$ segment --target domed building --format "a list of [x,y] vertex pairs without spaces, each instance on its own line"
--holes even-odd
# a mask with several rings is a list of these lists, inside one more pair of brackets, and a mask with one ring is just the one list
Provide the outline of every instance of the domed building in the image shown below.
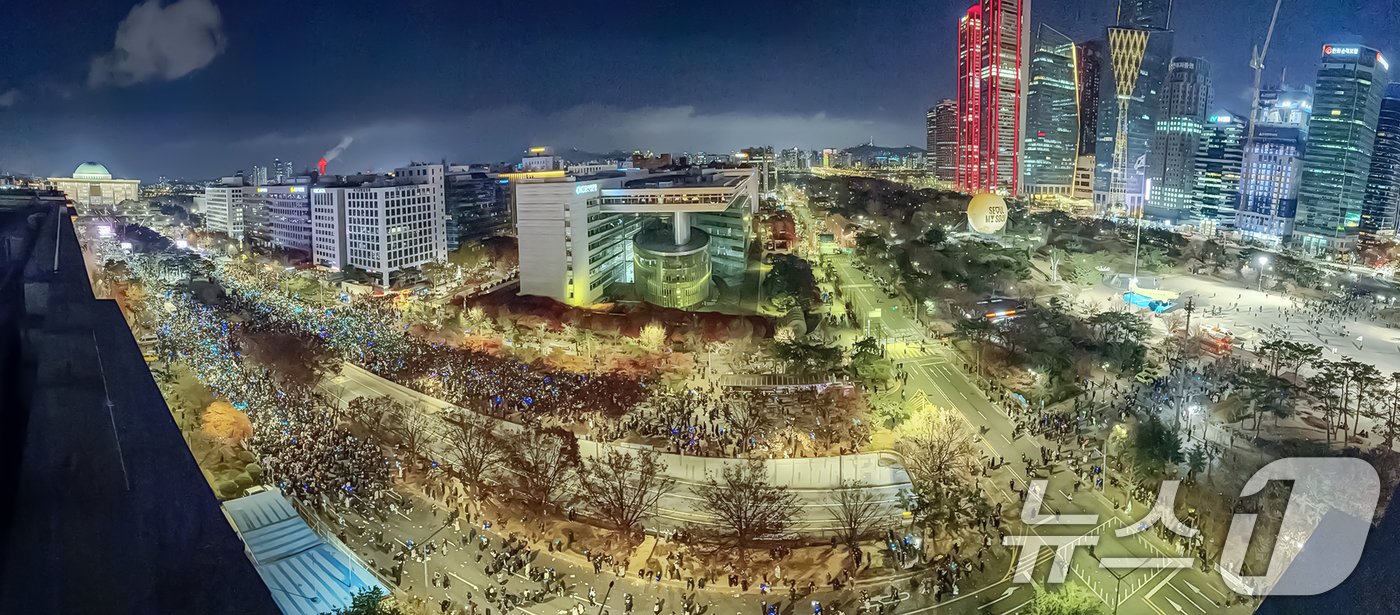
[[80,215],[109,212],[124,200],[134,200],[138,198],[140,180],[115,179],[105,166],[96,162],[84,162],[77,167],[70,177],[53,177],[48,179],[73,202],[76,209]]

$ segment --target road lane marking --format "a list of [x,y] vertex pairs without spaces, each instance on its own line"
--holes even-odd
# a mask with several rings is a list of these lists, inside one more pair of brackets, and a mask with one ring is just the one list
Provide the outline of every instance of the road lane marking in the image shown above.
[[1188,595],[1178,587],[1171,585],[1172,589],[1176,591],[1180,595],[1193,605],[1192,606],[1199,610],[1203,612],[1209,612],[1198,604]]

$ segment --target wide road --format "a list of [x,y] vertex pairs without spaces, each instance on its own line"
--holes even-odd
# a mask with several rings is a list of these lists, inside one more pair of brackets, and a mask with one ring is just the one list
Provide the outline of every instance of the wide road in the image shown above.
[[[798,498],[794,530],[807,535],[827,535],[838,530],[832,493],[846,481],[861,481],[875,496],[874,503],[884,507],[890,524],[901,524],[900,492],[910,488],[907,474],[888,456],[876,452],[832,457],[763,460],[774,484],[786,485]],[[448,458],[443,442],[450,436],[450,428],[435,418],[443,414],[463,411],[452,404],[385,379],[353,364],[344,363],[339,374],[321,385],[343,407],[354,399],[388,397],[406,406],[420,409],[428,416],[431,436],[427,438],[439,460]],[[678,529],[695,524],[709,525],[715,523],[711,517],[696,510],[699,499],[693,490],[711,475],[720,473],[725,465],[739,462],[732,459],[679,455],[661,452],[661,459],[666,465],[666,474],[675,479],[677,487],[658,501],[657,526],[668,529]],[[580,454],[586,458],[598,455],[607,445],[580,440]],[[515,424],[497,420],[498,430],[507,431],[520,429]],[[624,444],[619,446],[642,449],[646,445]]]
[[[901,297],[889,298],[886,289],[855,267],[848,256],[833,257],[844,298],[852,302],[860,323],[880,332],[894,360],[910,374],[903,393],[923,391],[933,404],[957,409],[980,434],[979,442],[989,457],[1005,458],[1006,464],[988,478],[995,500],[1014,510],[1020,507],[1020,500],[1009,490],[1013,479],[1018,487],[1027,484],[1022,455],[1038,461],[1043,440],[1029,435],[1012,438],[1014,422],[1001,407],[993,403],[962,368],[963,361],[951,348],[930,338],[913,318],[909,303]],[[1076,549],[1068,580],[1085,586],[1112,610],[1117,599],[1120,613],[1143,613],[1201,615],[1225,611],[1219,605],[1234,597],[1216,572],[1202,573],[1200,569],[1116,571],[1122,578],[1121,582],[1101,567],[1085,548]],[[1138,501],[1129,515],[1119,506],[1126,498],[1121,490],[1110,487],[1104,492],[1085,490],[1072,494],[1074,476],[1062,463],[1052,468],[1045,506],[1047,512],[1097,515],[1101,525],[1083,533],[1076,528],[1056,534],[1100,534],[1097,556],[1180,557],[1175,549],[1149,532],[1119,539],[1110,531],[1138,521],[1148,508]],[[1023,608],[1022,596],[1029,596],[1022,586],[1007,583],[982,590],[999,601],[982,612],[1011,613]],[[1042,583],[1048,570],[1048,551],[1041,554],[1034,579]],[[1243,614],[1250,611],[1243,606],[1232,609]],[[879,308],[880,317],[870,317]]]

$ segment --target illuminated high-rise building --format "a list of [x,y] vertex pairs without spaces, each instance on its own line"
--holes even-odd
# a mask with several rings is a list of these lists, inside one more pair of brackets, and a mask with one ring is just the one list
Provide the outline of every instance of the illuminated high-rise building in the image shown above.
[[1160,111],[1160,95],[1167,75],[1174,34],[1170,28],[1171,0],[1124,0],[1120,3],[1118,24],[1107,29],[1107,73],[1102,83],[1098,121],[1098,141],[1095,148],[1094,202],[1102,210],[1140,216],[1147,185],[1147,154],[1151,148]]
[[1103,40],[1092,40],[1076,45],[1077,77],[1079,108],[1079,139],[1078,148],[1080,155],[1095,155],[1101,85],[1106,66],[1107,53]]
[[982,118],[981,114],[982,64],[982,10],[980,4],[973,4],[959,20],[958,35],[958,140],[955,184],[958,190],[966,192],[977,192],[983,184],[982,153]]
[[1172,0],[1120,0],[1118,8],[1118,25],[1122,27],[1134,28],[1169,29],[1172,7]]
[[1207,117],[1197,141],[1197,150],[1193,158],[1192,218],[1206,237],[1235,230],[1244,142],[1247,123],[1244,117],[1225,111],[1220,111]]
[[1306,144],[1307,127],[1312,108],[1312,91],[1310,87],[1294,88],[1276,86],[1262,89],[1251,143],[1247,135],[1244,151],[1236,226],[1244,240],[1275,247],[1291,235],[1297,206],[1297,197],[1301,174],[1302,155]]
[[1362,212],[1382,101],[1388,78],[1388,64],[1376,49],[1356,44],[1329,44],[1323,46],[1308,133],[1308,143],[1304,158],[1292,244],[1306,253],[1318,255],[1346,252],[1355,248],[1360,231]]
[[958,102],[951,99],[944,99],[928,110],[927,125],[928,164],[938,180],[952,184],[956,181],[958,146]]
[[1172,59],[1161,99],[1161,106],[1148,159],[1148,177],[1151,183],[1146,186],[1145,213],[1147,217],[1173,225],[1195,223],[1199,213],[1195,208],[1195,159],[1205,125],[1207,112],[1213,98],[1209,63],[1201,58],[1178,57]]
[[1032,44],[1027,97],[1027,114],[1024,158],[1025,192],[1034,197],[1071,196],[1077,155],[1079,109],[1078,92],[1076,84],[1076,46],[1072,39],[1044,24],[1038,27]]
[[1360,242],[1375,243],[1393,239],[1396,233],[1397,210],[1400,206],[1400,83],[1391,83],[1386,87],[1385,96],[1381,104],[1371,162],[1362,211],[1360,231]]
[[1023,60],[1029,27],[1025,0],[983,0],[977,5],[969,8],[959,22],[959,129],[959,188],[965,191],[997,191],[1014,195],[1021,191],[1023,128],[1025,121],[1026,66]]

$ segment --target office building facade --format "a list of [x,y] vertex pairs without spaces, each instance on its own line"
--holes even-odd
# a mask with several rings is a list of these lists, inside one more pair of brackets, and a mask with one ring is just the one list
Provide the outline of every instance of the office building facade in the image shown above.
[[249,191],[249,187],[245,186],[242,177],[225,177],[218,183],[205,188],[200,210],[205,227],[208,231],[220,233],[240,242],[246,240],[245,207],[245,198]]
[[939,181],[952,184],[956,181],[958,148],[958,102],[952,99],[943,99],[929,110],[929,136],[927,160]]
[[1200,217],[1195,205],[1195,158],[1206,123],[1206,114],[1213,101],[1210,65],[1202,58],[1177,57],[1172,59],[1161,97],[1161,105],[1148,158],[1148,176],[1151,183],[1146,186],[1145,216],[1171,225],[1194,224]]
[[1073,40],[1043,23],[1037,28],[1032,45],[1027,98],[1026,130],[1024,152],[1025,193],[1033,197],[1072,196],[1079,135],[1079,102],[1078,98],[1076,46]]
[[983,0],[980,4],[970,8],[960,19],[958,33],[959,109],[959,189],[969,192],[996,191],[1012,195],[1020,193],[1023,168],[1022,150],[1028,63],[1025,57],[1030,20],[1024,13],[1024,0]]
[[1081,155],[1094,155],[1096,151],[1098,119],[1102,80],[1106,65],[1107,52],[1103,40],[1092,40],[1078,44],[1076,50],[1079,111],[1079,137],[1078,150]]
[[653,172],[633,169],[578,176],[527,178],[514,180],[522,294],[545,296],[570,305],[592,305],[611,297],[618,285],[631,284],[637,298],[666,307],[689,308],[711,295],[710,280],[720,278],[733,285],[743,281],[751,217],[759,201],[757,169],[703,169],[691,167]]
[[1298,88],[1279,85],[1261,89],[1259,106],[1251,137],[1247,135],[1242,165],[1240,197],[1236,225],[1243,240],[1272,247],[1281,246],[1291,236],[1297,205],[1297,195],[1301,177],[1302,156],[1306,146],[1306,134],[1312,107],[1312,90],[1310,86]]
[[1379,114],[1362,212],[1359,241],[1370,244],[1394,240],[1397,221],[1397,209],[1400,205],[1400,83],[1390,83],[1386,87]]
[[483,168],[464,165],[449,165],[444,178],[444,193],[446,212],[446,231],[448,251],[456,251],[461,245],[508,233],[512,230],[510,181],[498,174],[489,172]]
[[983,52],[982,19],[982,8],[980,4],[973,4],[960,19],[958,26],[958,67],[957,71],[958,87],[958,140],[955,185],[958,190],[965,192],[977,192],[984,183],[984,170],[981,163],[983,146],[982,140],[983,124],[981,94],[983,86],[982,73]]
[[1207,117],[1197,145],[1198,149],[1193,159],[1194,171],[1192,198],[1192,210],[1195,223],[1204,235],[1211,236],[1233,232],[1236,226],[1236,213],[1238,206],[1245,134],[1248,124],[1244,117],[1224,110]]
[[308,184],[304,180],[301,184],[251,186],[245,187],[245,223],[249,236],[256,243],[275,249],[298,252],[308,256],[312,256],[312,242],[313,238]]
[[1307,149],[1304,155],[1292,244],[1306,254],[1329,255],[1353,250],[1356,246],[1382,100],[1388,79],[1388,64],[1376,49],[1356,44],[1324,44],[1314,92],[1313,112],[1309,120]]

